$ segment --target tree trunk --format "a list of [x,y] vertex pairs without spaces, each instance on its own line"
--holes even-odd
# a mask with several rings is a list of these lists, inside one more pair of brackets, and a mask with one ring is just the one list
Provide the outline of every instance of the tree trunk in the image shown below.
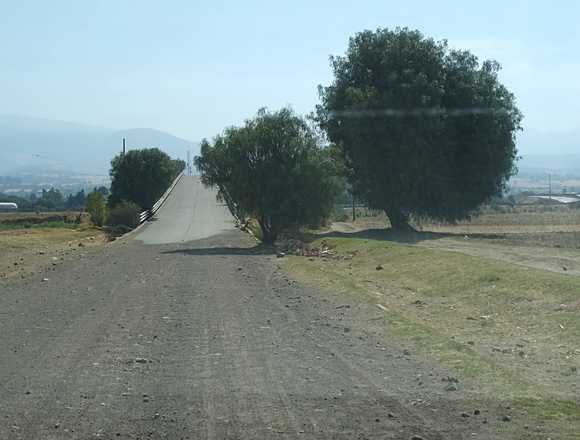
[[276,234],[272,231],[270,226],[266,221],[264,217],[261,218],[257,220],[260,226],[262,234],[262,243],[265,244],[270,244],[268,245],[274,244],[275,240],[277,239]]
[[391,229],[397,231],[408,231],[413,230],[409,223],[409,215],[399,208],[386,208],[385,212],[391,224]]

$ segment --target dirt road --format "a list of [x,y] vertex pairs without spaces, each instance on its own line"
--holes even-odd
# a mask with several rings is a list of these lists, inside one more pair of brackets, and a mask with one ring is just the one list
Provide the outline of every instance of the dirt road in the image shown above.
[[[478,395],[476,384],[444,381],[453,374],[390,340],[379,309],[338,299],[297,285],[278,269],[276,257],[237,230],[224,227],[224,218],[205,217],[205,238],[182,243],[188,233],[165,235],[161,227],[166,216],[162,216],[135,235],[59,266],[55,271],[29,279],[0,281],[0,439],[314,439],[391,439],[518,438],[528,421],[508,405]],[[195,219],[181,225],[199,224],[201,210],[217,209],[212,198],[198,188],[196,210],[188,211]],[[171,209],[190,204],[187,178],[167,206]],[[527,438],[536,438],[531,425]],[[451,384],[458,391],[444,391]],[[150,246],[142,241],[164,243]],[[188,216],[186,208],[179,215]]]

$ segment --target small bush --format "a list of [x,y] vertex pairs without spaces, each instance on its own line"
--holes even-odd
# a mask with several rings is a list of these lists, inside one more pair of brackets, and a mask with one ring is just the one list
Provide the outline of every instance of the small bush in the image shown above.
[[132,202],[122,201],[118,203],[110,210],[108,222],[109,226],[122,226],[130,228],[134,228],[138,225],[139,215],[141,211],[140,207]]
[[106,221],[108,213],[105,198],[101,193],[97,191],[93,191],[87,196],[86,201],[86,208],[91,218],[91,221],[97,226],[103,226]]

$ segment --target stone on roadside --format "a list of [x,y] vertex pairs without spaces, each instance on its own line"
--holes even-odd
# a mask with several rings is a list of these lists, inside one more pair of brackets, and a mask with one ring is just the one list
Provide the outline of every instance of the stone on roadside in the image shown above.
[[459,379],[453,376],[449,376],[442,378],[441,381],[444,382],[455,383],[459,383]]
[[458,385],[456,383],[450,382],[452,383],[448,383],[445,387],[444,390],[450,392],[458,391],[459,389]]

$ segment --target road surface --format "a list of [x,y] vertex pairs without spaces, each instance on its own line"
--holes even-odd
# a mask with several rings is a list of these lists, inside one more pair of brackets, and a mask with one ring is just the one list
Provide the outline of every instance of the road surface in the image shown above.
[[216,195],[217,191],[204,188],[198,177],[183,176],[165,202],[163,207],[138,235],[137,238],[147,244],[162,244],[188,242],[216,235],[234,228],[234,220],[225,205],[216,203]]
[[498,422],[502,403],[482,401],[466,382],[457,393],[444,392],[443,378],[453,374],[391,340],[380,310],[330,293],[323,293],[300,286],[279,269],[277,257],[234,228],[228,214],[194,178],[186,178],[181,181],[155,220],[130,236],[99,249],[79,249],[77,257],[45,273],[23,280],[1,281],[0,292],[0,439],[411,439],[428,439],[481,438],[510,438],[515,425]]

